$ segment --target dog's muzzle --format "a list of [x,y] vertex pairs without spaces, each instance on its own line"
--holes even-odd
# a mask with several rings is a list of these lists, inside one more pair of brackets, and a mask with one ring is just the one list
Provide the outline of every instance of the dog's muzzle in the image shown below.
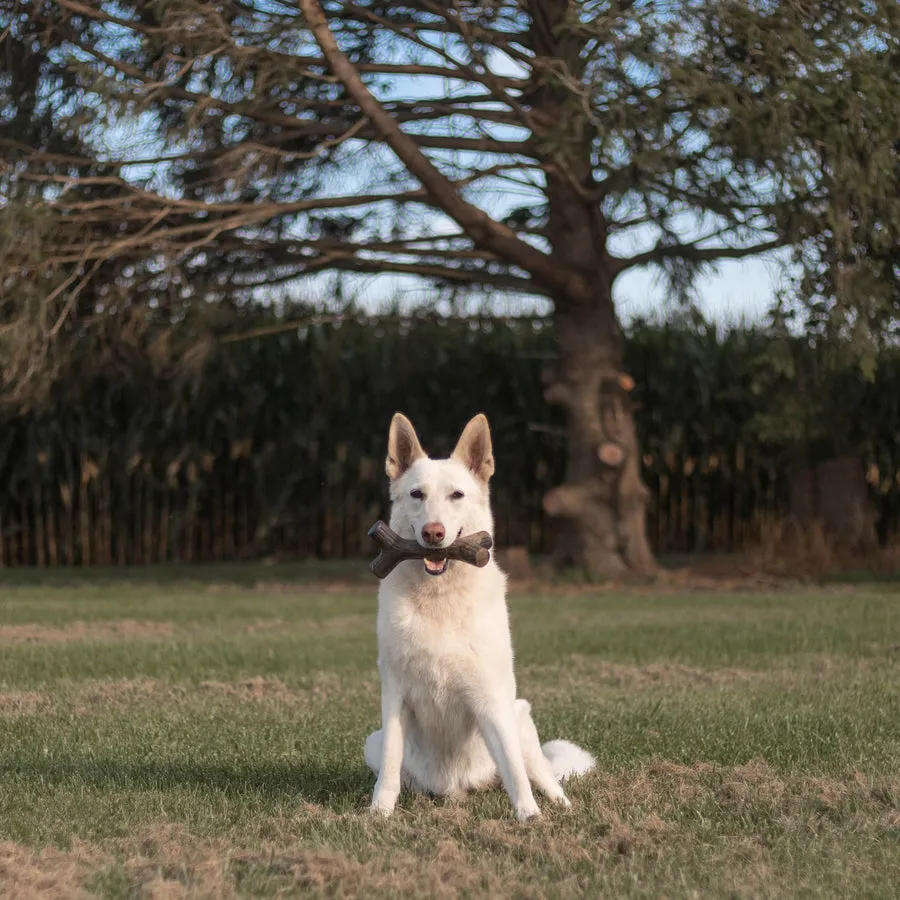
[[[423,562],[426,571],[429,575],[436,576],[444,574],[448,570],[449,560],[446,558],[440,558],[430,559],[426,557]],[[462,533],[462,528],[460,528],[457,535],[458,539]]]

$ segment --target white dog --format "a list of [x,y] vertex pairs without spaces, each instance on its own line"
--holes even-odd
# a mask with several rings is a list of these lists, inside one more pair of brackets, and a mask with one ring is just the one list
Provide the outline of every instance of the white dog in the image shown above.
[[[506,599],[506,577],[492,560],[482,569],[462,562],[425,560],[402,561],[381,583],[378,598],[378,639],[382,702],[382,728],[369,736],[364,749],[365,760],[377,776],[371,811],[387,816],[392,812],[402,786],[414,791],[460,798],[468,791],[496,783],[498,773],[520,821],[540,814],[532,792],[531,782],[555,803],[571,805],[559,783],[568,776],[585,773],[596,764],[591,754],[566,741],[552,741],[541,747],[528,702],[517,698]],[[494,470],[490,432],[484,414],[469,421],[450,459],[428,459],[409,420],[398,412],[391,422],[386,464],[392,502],[390,526],[400,536],[418,541],[423,547],[447,547],[460,535],[494,530],[487,484]]]

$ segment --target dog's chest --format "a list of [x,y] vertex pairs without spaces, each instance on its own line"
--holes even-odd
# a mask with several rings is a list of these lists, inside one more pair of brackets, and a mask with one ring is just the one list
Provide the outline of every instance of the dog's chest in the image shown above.
[[431,705],[441,708],[461,701],[465,707],[489,697],[501,696],[515,691],[512,664],[512,651],[502,583],[489,571],[482,571],[479,578],[463,583],[453,582],[454,589],[441,592],[430,590],[397,591],[391,583],[384,583],[379,597],[378,637],[381,666],[388,669],[407,700],[413,705]]
[[474,731],[473,701],[490,692],[489,680],[466,628],[445,628],[419,615],[395,617],[380,638],[382,662],[388,665],[403,695],[405,704],[412,714],[411,727],[434,747],[445,745],[455,747]]
[[384,623],[379,636],[380,652],[395,674],[401,678],[407,693],[422,692],[433,697],[466,689],[472,681],[478,679],[479,662],[475,645],[475,635],[470,633],[470,627],[463,621],[450,622],[424,615],[413,609],[393,609]]

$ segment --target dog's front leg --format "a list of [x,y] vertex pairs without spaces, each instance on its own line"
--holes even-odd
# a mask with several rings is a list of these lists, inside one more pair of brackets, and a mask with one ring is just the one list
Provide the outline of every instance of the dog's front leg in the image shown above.
[[395,680],[383,672],[381,697],[382,713],[382,750],[380,766],[370,809],[373,813],[388,817],[393,811],[401,788],[401,774],[404,746],[404,721],[405,713],[403,697]]
[[534,798],[523,755],[514,708],[511,704],[502,706],[491,705],[476,714],[483,737],[500,773],[503,784],[509,796],[518,818],[521,822],[541,814]]

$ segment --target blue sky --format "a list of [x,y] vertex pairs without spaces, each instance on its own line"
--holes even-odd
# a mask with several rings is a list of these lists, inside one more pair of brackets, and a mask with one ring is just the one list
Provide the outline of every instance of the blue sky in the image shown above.
[[[740,321],[757,322],[763,320],[771,307],[782,276],[777,256],[767,255],[739,261],[724,261],[716,272],[701,276],[697,284],[697,305],[709,319],[724,324],[734,324]],[[625,273],[616,285],[614,293],[619,314],[625,322],[635,317],[665,310],[667,305],[665,289],[652,269],[647,268]]]
[[[695,285],[695,302],[708,319],[725,325],[763,320],[773,304],[778,287],[783,277],[783,252],[739,260],[725,260],[699,277]],[[657,268],[644,267],[626,271],[615,283],[614,297],[620,318],[626,323],[634,318],[665,314],[673,302]],[[348,278],[349,292],[362,307],[375,310],[387,298],[398,297],[411,306],[429,298],[431,290],[413,277],[385,275]],[[418,99],[472,92],[471,83],[427,76],[395,78],[389,89],[378,94],[383,99]],[[501,215],[524,199],[539,203],[543,198],[539,192],[526,190],[505,192],[504,188],[490,183],[480,196],[468,198],[493,215]],[[647,249],[655,243],[656,233],[647,227],[624,231],[610,249],[619,256]],[[526,78],[529,72],[500,50],[494,50],[488,59],[491,70],[497,75]],[[502,300],[497,312],[502,314],[549,311],[543,300],[524,301],[520,298],[510,298],[504,308]],[[483,129],[503,140],[517,140],[526,134],[509,126],[483,125]],[[685,217],[681,224],[684,240],[696,239],[701,233],[700,218]],[[435,160],[466,156],[433,151],[430,156]],[[314,297],[319,293],[319,285],[312,281],[306,289],[307,296]],[[437,231],[456,230],[447,221],[445,226],[437,225]],[[427,55],[419,61],[441,63],[440,56],[430,60]],[[447,42],[447,37],[438,35],[435,42]],[[428,133],[438,133],[426,126]]]
[[[772,303],[781,275],[777,256],[725,261],[699,277],[695,291],[696,303],[709,319],[725,324],[763,320]],[[615,284],[614,296],[620,317],[625,323],[636,317],[665,314],[670,302],[665,284],[653,267],[625,271]],[[388,274],[377,276],[344,276],[348,294],[363,308],[374,311],[385,302],[399,299],[404,306],[414,306],[433,297],[434,290],[413,277]],[[397,167],[393,154],[383,148],[361,153],[351,142],[344,146],[353,162],[341,170],[336,182],[324,192],[346,194],[370,192],[377,185],[371,173]],[[177,149],[153,139],[150,121],[121,120],[111,129],[104,129],[103,149],[112,157],[131,158]],[[473,87],[465,82],[427,77],[395,79],[388,89],[379,93],[382,99],[418,99],[471,91]],[[490,185],[475,202],[493,215],[500,215],[528,197],[528,190],[518,190],[508,185]],[[653,246],[655,235],[647,228],[626,233],[612,246],[613,252],[624,255]],[[334,277],[326,273],[300,282],[294,294],[314,300],[327,296]],[[549,311],[545,301],[510,298],[496,311],[502,314]],[[494,73],[519,78],[527,73],[504,54],[496,51],[489,60]],[[698,237],[700,221],[684,221],[684,240]],[[507,127],[490,128],[497,137],[509,140],[523,136]],[[445,233],[456,228],[438,214],[431,221],[436,230]],[[157,165],[154,180],[165,192],[166,173]],[[131,167],[130,177],[147,176],[146,167]],[[434,152],[431,158],[451,162],[450,155]],[[471,167],[474,161],[471,156],[461,162]],[[530,199],[539,200],[540,193],[532,190]],[[302,221],[297,223],[299,237],[305,227]],[[365,166],[357,164],[360,156],[365,159]],[[477,161],[476,168],[486,163]]]
[[[717,271],[701,276],[696,286],[696,303],[707,319],[723,325],[763,321],[771,307],[781,276],[778,258],[769,255],[738,261],[725,261]],[[655,269],[645,268],[626,272],[616,283],[614,293],[617,311],[624,324],[638,317],[651,317],[665,313],[672,308],[664,285]],[[361,308],[375,312],[387,301],[399,297],[404,306],[415,307],[428,298],[432,289],[415,279],[402,276],[383,275],[379,276],[347,276],[348,292]],[[550,309],[537,300],[533,306],[511,297],[505,305],[501,303],[496,311],[500,314],[515,314],[525,312],[545,312]],[[325,275],[308,280],[298,291],[299,296],[314,299],[321,297],[332,276]]]

